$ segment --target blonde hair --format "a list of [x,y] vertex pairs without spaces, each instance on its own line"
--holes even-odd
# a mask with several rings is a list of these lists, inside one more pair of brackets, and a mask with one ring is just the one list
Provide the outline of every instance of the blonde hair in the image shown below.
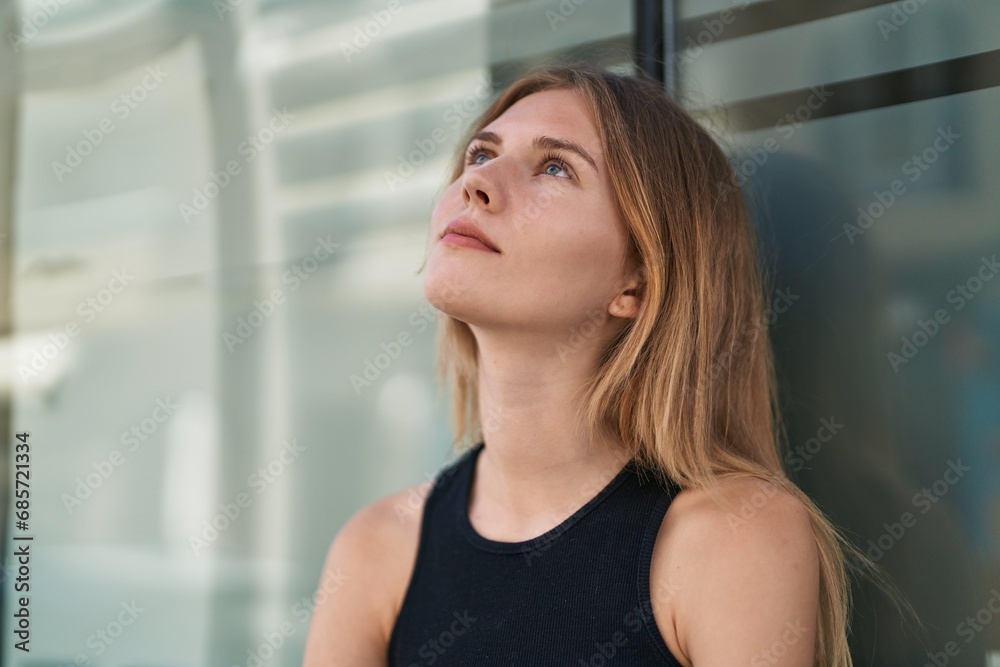
[[[853,665],[847,641],[851,603],[846,567],[852,565],[876,577],[885,588],[893,588],[872,560],[847,541],[805,493],[782,470],[780,451],[783,433],[771,346],[767,333],[769,300],[765,293],[755,234],[731,164],[714,138],[657,81],[643,74],[616,73],[585,63],[565,63],[532,70],[504,89],[472,124],[459,148],[521,98],[548,89],[573,89],[581,95],[596,122],[619,211],[627,230],[627,264],[642,271],[640,312],[603,350],[598,368],[584,390],[579,416],[596,432],[609,431],[624,444],[637,462],[664,482],[669,478],[683,488],[706,489],[715,498],[719,479],[750,476],[769,481],[800,499],[808,510],[819,553],[820,601],[817,623],[816,666],[839,667]],[[457,441],[467,445],[479,441],[483,423],[478,412],[478,358],[475,338],[467,324],[441,312],[437,337],[439,381],[452,386],[452,419]],[[464,168],[463,152],[454,154],[449,184],[459,178]]]

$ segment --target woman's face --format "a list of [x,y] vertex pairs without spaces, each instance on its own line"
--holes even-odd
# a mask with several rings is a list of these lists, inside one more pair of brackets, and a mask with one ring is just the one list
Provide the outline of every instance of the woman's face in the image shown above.
[[[471,325],[493,329],[511,327],[521,331],[547,332],[569,337],[587,321],[607,318],[609,302],[625,288],[621,267],[626,247],[625,229],[616,207],[597,128],[577,91],[556,88],[529,95],[517,102],[491,123],[469,145],[463,173],[443,191],[434,208],[424,278],[424,295],[435,308]],[[463,244],[462,237],[441,238],[447,226],[458,219],[473,224],[486,235],[498,252]]]

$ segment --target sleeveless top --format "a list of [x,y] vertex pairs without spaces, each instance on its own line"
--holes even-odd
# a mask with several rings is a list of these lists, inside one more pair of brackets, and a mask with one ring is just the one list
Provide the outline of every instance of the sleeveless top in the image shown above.
[[[671,500],[680,489],[671,481],[667,489],[642,473],[633,459],[601,490],[561,524],[534,539],[518,542],[493,541],[478,534],[469,522],[468,503],[476,460],[485,445],[481,441],[439,472],[425,501],[415,566],[387,647],[389,667],[526,665],[552,667],[622,667],[657,666],[680,667],[657,628],[652,611],[650,584],[651,557],[657,533]],[[671,594],[665,586],[658,594]]]

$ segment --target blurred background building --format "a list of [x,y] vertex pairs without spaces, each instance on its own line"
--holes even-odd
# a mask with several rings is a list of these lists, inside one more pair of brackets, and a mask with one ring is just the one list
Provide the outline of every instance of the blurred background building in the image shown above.
[[[1000,153],[1000,5],[992,1],[743,0],[0,0],[0,308],[4,441],[3,665],[157,667],[299,665],[323,557],[335,532],[362,504],[432,477],[450,455],[446,407],[433,378],[435,313],[424,301],[418,276],[432,205],[461,132],[503,86],[534,65],[579,57],[625,71],[639,66],[655,71],[730,151],[760,226],[775,303],[773,327],[789,434],[788,470],[858,545],[884,566],[928,626],[920,633],[878,592],[860,585],[852,642],[857,665],[1000,665]],[[30,654],[13,649],[15,534],[32,534]],[[14,433],[31,433],[30,527],[22,532],[14,524]]]

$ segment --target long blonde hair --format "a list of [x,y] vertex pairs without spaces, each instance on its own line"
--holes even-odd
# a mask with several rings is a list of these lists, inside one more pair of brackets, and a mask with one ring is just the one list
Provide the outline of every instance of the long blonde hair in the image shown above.
[[[781,464],[782,430],[772,352],[767,329],[770,306],[760,264],[755,233],[730,162],[714,138],[657,81],[645,75],[617,73],[585,63],[564,63],[532,70],[504,89],[472,124],[459,148],[521,98],[547,89],[568,88],[580,93],[596,121],[617,204],[628,234],[627,262],[642,271],[641,311],[603,350],[598,368],[584,392],[579,415],[594,432],[608,431],[624,443],[637,462],[662,480],[672,479],[681,488],[705,489],[715,498],[720,478],[751,476],[768,481],[799,498],[808,510],[819,553],[820,601],[817,623],[816,664],[822,667],[852,666],[847,637],[851,605],[847,568],[850,564],[892,588],[873,561],[846,540],[817,507],[786,475]],[[478,354],[470,326],[441,312],[438,329],[438,374],[443,386],[450,384],[456,445],[478,442],[483,427],[478,408]],[[454,155],[449,183],[459,178],[465,167],[461,150]]]

